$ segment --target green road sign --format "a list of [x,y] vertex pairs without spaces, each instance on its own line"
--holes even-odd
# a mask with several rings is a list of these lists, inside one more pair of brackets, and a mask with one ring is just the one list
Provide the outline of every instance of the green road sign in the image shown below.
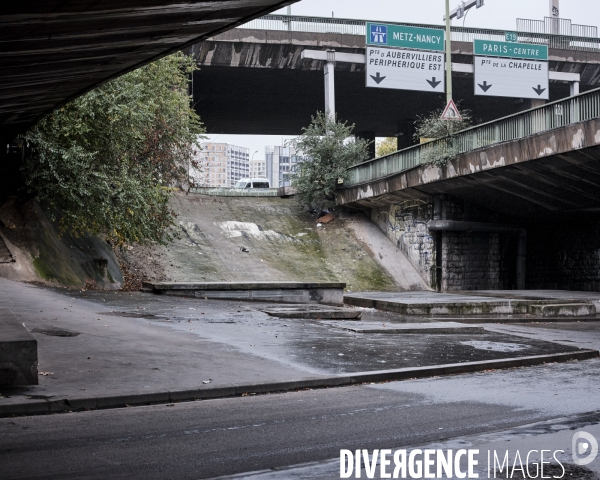
[[548,46],[508,42],[484,40],[474,39],[474,55],[485,56],[515,58],[539,60],[548,60]]
[[366,41],[367,45],[374,45],[384,47],[391,47],[435,51],[444,51],[444,30],[438,29],[425,28],[386,24],[372,23],[368,22],[366,32]]
[[517,42],[518,40],[518,34],[515,32],[507,32],[509,31],[505,32],[505,41],[508,42]]

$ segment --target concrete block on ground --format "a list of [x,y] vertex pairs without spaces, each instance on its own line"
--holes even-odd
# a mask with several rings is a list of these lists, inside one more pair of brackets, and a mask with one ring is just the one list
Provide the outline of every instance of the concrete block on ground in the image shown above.
[[528,309],[530,314],[545,317],[580,317],[595,316],[597,312],[594,303],[569,303],[567,304],[554,304],[534,305],[530,305]]
[[10,310],[6,309],[0,309],[0,385],[38,385],[38,369],[37,340],[33,337],[21,322],[17,320]]
[[152,289],[153,292],[168,295],[213,299],[220,299],[303,304],[314,303],[333,305],[343,305],[343,290],[347,284],[338,282],[155,282],[144,282],[143,289]]
[[362,314],[361,310],[345,308],[323,307],[308,305],[310,306],[288,307],[280,307],[261,310],[268,315],[281,318],[300,319],[318,319],[322,320],[329,319],[337,319],[356,320],[361,318]]

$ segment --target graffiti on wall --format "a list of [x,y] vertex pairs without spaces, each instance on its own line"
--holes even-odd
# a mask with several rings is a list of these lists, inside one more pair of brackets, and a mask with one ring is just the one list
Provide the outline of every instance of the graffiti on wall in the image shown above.
[[425,279],[429,282],[431,270],[435,263],[435,246],[433,237],[429,233],[426,221],[426,213],[423,209],[423,205],[413,201],[405,202],[399,205],[391,205],[388,214],[388,218],[387,235],[398,247],[406,256],[409,260],[419,271]]

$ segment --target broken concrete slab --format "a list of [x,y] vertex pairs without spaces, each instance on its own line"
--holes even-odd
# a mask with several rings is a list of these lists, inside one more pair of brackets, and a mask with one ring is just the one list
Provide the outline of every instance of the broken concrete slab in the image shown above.
[[0,385],[10,386],[23,385],[38,385],[37,356],[37,342],[34,337],[30,334],[23,324],[18,321],[9,309],[0,309]]
[[143,287],[159,294],[211,299],[223,299],[268,302],[289,303],[343,305],[343,290],[347,284],[340,282],[144,282]]
[[345,308],[323,307],[308,305],[309,306],[295,307],[282,307],[263,309],[261,311],[271,316],[282,318],[313,319],[321,320],[332,319],[356,320],[361,318],[362,314],[361,310]]
[[342,324],[337,324],[340,328],[357,333],[372,334],[378,333],[389,334],[422,334],[426,335],[435,334],[470,334],[485,333],[485,329],[480,326],[465,325],[454,322],[409,323],[388,325],[377,323],[360,322],[360,325],[347,326]]

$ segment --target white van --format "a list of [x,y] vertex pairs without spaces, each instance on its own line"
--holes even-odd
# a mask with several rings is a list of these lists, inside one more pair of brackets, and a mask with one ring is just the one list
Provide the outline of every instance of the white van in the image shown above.
[[245,189],[266,189],[270,188],[270,184],[268,178],[241,178],[236,184],[234,188]]

